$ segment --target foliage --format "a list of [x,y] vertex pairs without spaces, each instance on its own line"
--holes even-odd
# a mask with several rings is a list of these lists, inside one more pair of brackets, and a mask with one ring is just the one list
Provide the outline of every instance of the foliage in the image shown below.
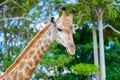
[[120,44],[120,42],[116,42],[116,43],[109,45],[112,47],[108,49],[106,49],[106,69],[107,75],[107,79],[110,79],[119,80],[120,76],[119,78],[120,74],[120,64],[119,66],[120,60],[120,53],[119,55],[120,51],[120,48],[119,50]]
[[[61,55],[47,56],[45,56],[43,60],[42,59],[41,64],[47,65],[50,66],[59,66],[57,67],[61,66],[64,66],[65,63],[70,63],[68,62],[73,61],[71,60],[75,58],[74,57],[67,55],[61,54]],[[52,54],[51,53],[51,55],[52,55]]]
[[20,52],[20,47],[11,46],[11,47],[13,50],[13,54],[10,55],[12,56],[6,57],[5,54],[0,54],[0,59],[1,63],[0,70],[5,71],[13,62],[19,54]]
[[97,66],[96,66],[92,64],[81,63],[77,64],[73,66],[71,66],[71,69],[75,71],[76,74],[83,75],[90,75],[92,73],[97,73],[98,71],[98,70]]

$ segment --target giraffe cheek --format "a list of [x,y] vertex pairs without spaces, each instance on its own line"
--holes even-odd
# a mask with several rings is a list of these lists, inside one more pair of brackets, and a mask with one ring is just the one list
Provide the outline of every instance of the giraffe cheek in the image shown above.
[[56,40],[57,42],[65,47],[67,46],[64,41],[65,40],[60,39],[62,38],[57,37]]

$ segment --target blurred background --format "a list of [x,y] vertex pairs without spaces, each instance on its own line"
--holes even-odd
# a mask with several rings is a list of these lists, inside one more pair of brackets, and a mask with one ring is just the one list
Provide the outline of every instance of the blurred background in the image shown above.
[[[55,16],[56,17],[61,16],[61,6],[66,6],[67,10],[67,14],[68,16],[73,8],[77,11],[74,18],[73,23],[78,25],[79,28],[76,30],[76,34],[72,35],[74,36],[74,40],[76,47],[76,54],[73,56],[68,55],[64,47],[55,42],[51,45],[51,47],[47,50],[46,54],[38,66],[36,70],[32,76],[31,80],[95,80],[95,76],[100,73],[99,72],[100,66],[99,67],[100,62],[99,61],[100,57],[99,48],[100,35],[99,34],[98,36],[100,27],[99,26],[100,11],[102,11],[102,20],[103,34],[104,40],[103,38],[104,46],[105,58],[106,76],[106,80],[120,80],[120,27],[120,0],[0,0],[0,73],[3,74],[7,68],[11,65],[16,58],[18,56],[28,43],[35,35],[42,28],[48,23],[48,21],[51,16]],[[96,61],[94,55],[97,54],[98,59]],[[93,45],[95,44],[94,39],[96,40],[97,45]],[[38,27],[37,24],[42,24]],[[96,48],[97,52],[94,52]],[[97,61],[97,63],[94,62]]]

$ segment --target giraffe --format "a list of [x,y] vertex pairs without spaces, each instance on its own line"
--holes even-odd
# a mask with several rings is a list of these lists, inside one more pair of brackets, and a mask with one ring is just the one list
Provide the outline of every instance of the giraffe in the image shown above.
[[56,41],[65,47],[67,51],[70,55],[74,55],[75,53],[75,47],[73,38],[73,34],[75,31],[74,27],[76,27],[72,22],[75,11],[73,9],[70,15],[68,16],[66,16],[66,7],[62,7],[62,16],[57,19],[56,20],[53,16],[52,18],[51,16],[50,23],[45,26],[42,30],[38,32],[35,36],[21,53],[11,66],[8,68],[2,76],[0,76],[0,80],[30,80],[30,79],[32,75],[32,74],[36,68],[42,58],[45,54],[45,52],[54,41]]

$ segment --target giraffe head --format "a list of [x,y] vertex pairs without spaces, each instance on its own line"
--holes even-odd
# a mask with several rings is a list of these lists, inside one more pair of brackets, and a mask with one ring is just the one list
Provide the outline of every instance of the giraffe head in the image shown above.
[[70,15],[68,16],[66,16],[66,8],[64,7],[62,7],[62,16],[58,18],[55,20],[54,17],[51,17],[51,22],[53,25],[56,32],[56,34],[53,34],[57,36],[55,38],[57,42],[61,44],[65,47],[67,51],[70,55],[74,55],[75,53],[75,47],[73,37],[73,33],[75,33],[75,27],[77,27],[73,24],[72,20],[73,22],[73,18],[74,16],[75,10],[72,10]]

